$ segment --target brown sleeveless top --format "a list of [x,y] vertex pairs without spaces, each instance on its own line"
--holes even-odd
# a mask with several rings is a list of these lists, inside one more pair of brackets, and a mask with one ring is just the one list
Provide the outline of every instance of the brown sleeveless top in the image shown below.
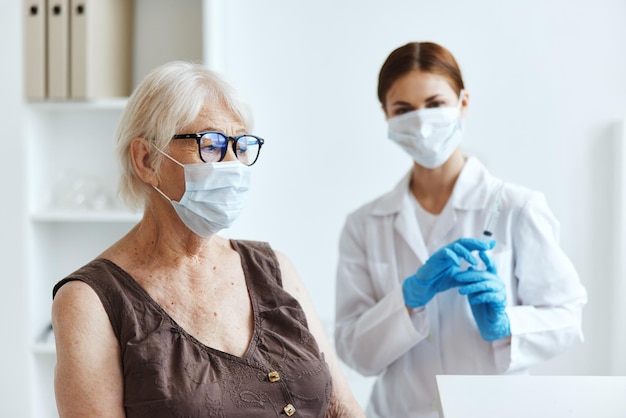
[[232,240],[231,245],[240,255],[254,314],[254,333],[247,351],[241,358],[212,348],[201,343],[179,326],[147,293],[131,276],[110,260],[96,259],[62,280],[54,287],[53,296],[67,281],[80,280],[91,286],[102,302],[120,345],[124,384],[124,402],[127,418],[204,417],[271,417],[282,416],[309,417],[324,417],[331,394],[331,377],[327,366],[314,338],[309,331],[304,313],[298,302],[282,288],[282,280],[277,259],[267,243]]

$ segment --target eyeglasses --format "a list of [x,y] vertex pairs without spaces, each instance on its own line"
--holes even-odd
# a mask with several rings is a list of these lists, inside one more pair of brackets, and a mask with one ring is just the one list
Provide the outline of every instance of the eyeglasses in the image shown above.
[[172,139],[195,139],[198,145],[198,150],[201,160],[206,163],[211,162],[219,162],[223,160],[227,152],[229,142],[233,140],[233,150],[238,160],[249,167],[257,161],[261,148],[264,143],[264,139],[251,135],[228,136],[219,132],[208,131],[204,132],[188,134],[178,134],[173,136]]

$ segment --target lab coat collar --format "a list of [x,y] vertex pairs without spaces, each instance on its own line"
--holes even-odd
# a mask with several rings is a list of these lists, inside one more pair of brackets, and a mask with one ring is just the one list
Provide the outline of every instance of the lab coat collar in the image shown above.
[[493,179],[483,164],[477,159],[473,157],[468,157],[456,183],[450,198],[450,203],[453,208],[457,210],[478,210],[483,209],[488,205],[489,187],[483,187],[489,184]]
[[[478,186],[490,181],[491,177],[484,165],[477,159],[473,157],[468,157],[454,187],[450,200],[446,206],[450,206],[456,210],[477,210],[485,208],[488,202],[488,188]],[[372,209],[373,215],[383,216],[396,214],[402,210],[404,198],[408,198],[409,188],[412,170],[410,170],[400,181],[391,192],[381,198]]]
[[372,214],[376,216],[383,216],[396,214],[401,210],[403,199],[408,196],[410,180],[411,178],[412,170],[409,171],[394,188],[392,191],[380,198],[372,209]]
[[381,198],[372,209],[372,215],[377,216],[395,216],[394,227],[397,232],[405,241],[423,265],[431,253],[446,243],[441,241],[456,224],[458,211],[475,210],[485,208],[487,204],[487,187],[483,187],[489,180],[489,175],[486,169],[477,159],[470,157],[466,162],[457,180],[450,198],[443,210],[431,234],[428,243],[424,241],[412,206],[409,187],[412,172],[407,173],[391,192]]

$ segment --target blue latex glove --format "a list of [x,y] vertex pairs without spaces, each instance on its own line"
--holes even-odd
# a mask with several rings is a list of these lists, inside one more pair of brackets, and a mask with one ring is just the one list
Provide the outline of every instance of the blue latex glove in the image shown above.
[[467,295],[475,321],[484,340],[493,341],[504,338],[510,335],[510,321],[505,311],[506,305],[506,292],[504,283],[497,275],[496,267],[491,258],[482,250],[478,255],[486,266],[486,270],[477,270],[471,267],[467,270],[456,274],[455,280],[465,284],[459,288],[459,293]]
[[488,242],[471,238],[461,238],[437,250],[415,274],[406,278],[403,283],[402,287],[405,303],[408,307],[417,308],[425,305],[438,293],[460,285],[454,279],[454,275],[460,271],[461,261],[463,259],[473,266],[478,264],[477,260],[470,252],[475,251],[485,251],[494,247],[495,241]]

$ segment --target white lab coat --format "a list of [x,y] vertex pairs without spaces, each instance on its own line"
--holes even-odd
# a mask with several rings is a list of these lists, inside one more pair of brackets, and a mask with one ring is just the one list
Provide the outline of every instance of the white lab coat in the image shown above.
[[507,290],[507,313],[510,319],[511,337],[493,342],[486,342],[481,338],[465,296],[452,289],[438,294],[425,306],[409,314],[404,304],[401,288],[402,280],[413,273],[439,248],[461,237],[481,237],[489,211],[503,182],[493,177],[477,159],[468,158],[449,199],[434,227],[428,242],[424,242],[409,195],[410,173],[389,193],[367,204],[348,216],[341,237],[337,276],[335,341],[339,357],[349,366],[366,376],[378,376],[367,410],[368,417],[436,417],[436,374],[526,374],[528,367],[557,355],[582,340],[581,313],[587,295],[571,262],[559,246],[559,227],[542,194],[506,183],[502,192],[499,217],[492,233],[497,243],[491,254]]

